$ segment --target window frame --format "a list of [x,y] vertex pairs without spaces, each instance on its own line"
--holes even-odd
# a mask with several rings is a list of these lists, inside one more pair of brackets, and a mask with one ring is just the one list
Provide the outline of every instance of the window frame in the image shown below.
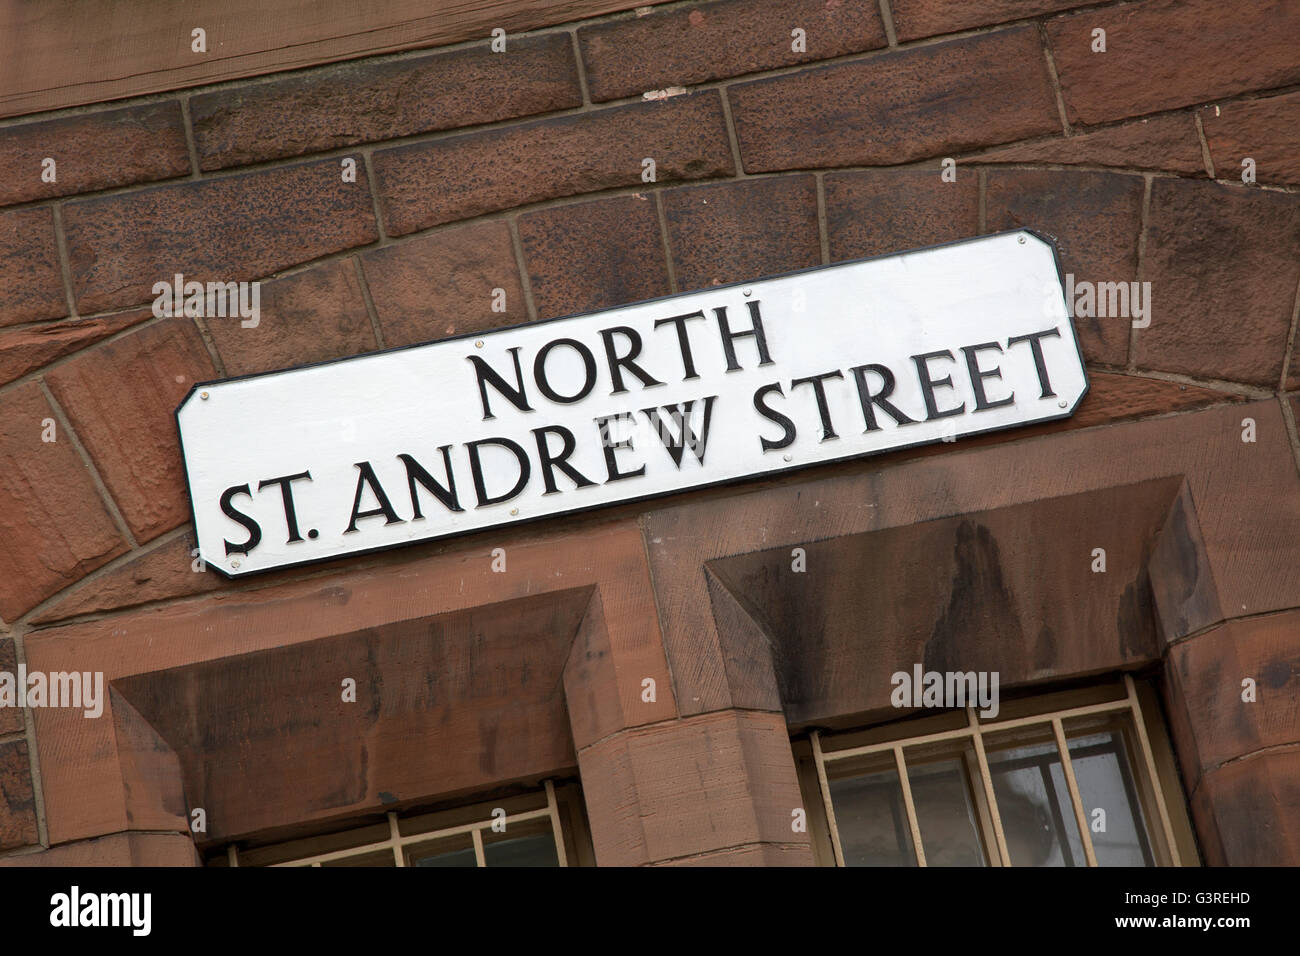
[[998,718],[982,719],[973,706],[847,731],[829,732],[815,729],[792,743],[817,866],[845,866],[827,772],[828,765],[862,758],[891,759],[902,795],[916,866],[926,866],[923,840],[911,792],[906,751],[948,745],[959,748],[971,803],[975,810],[984,858],[989,866],[1012,866],[989,768],[986,741],[1012,731],[1047,732],[1055,743],[1087,865],[1098,866],[1087,817],[1071,761],[1067,738],[1081,735],[1066,724],[1089,718],[1119,717],[1123,722],[1125,750],[1156,866],[1200,866],[1200,861],[1173,752],[1161,719],[1159,704],[1152,687],[1124,673],[1121,680],[1004,701]]
[[[541,821],[549,821],[559,867],[595,865],[578,786],[573,783],[556,784],[552,779],[545,779],[541,789],[533,789],[513,796],[466,804],[432,812],[404,815],[390,810],[385,816],[388,832],[387,838],[367,840],[352,846],[315,853],[305,853],[275,862],[250,865],[278,868],[315,868],[342,860],[367,856],[388,850],[393,856],[393,867],[404,868],[415,865],[409,860],[410,852],[432,843],[468,834],[471,840],[477,869],[486,866],[484,832],[493,832],[493,825],[503,818],[492,816],[492,810],[513,804],[524,808],[506,812],[505,826]],[[272,843],[255,848],[258,854],[299,843],[308,845],[382,826],[373,822],[294,841]],[[236,868],[251,864],[242,863],[238,847],[232,843],[226,847],[226,853],[207,864]],[[540,797],[546,798],[541,806],[525,807]]]

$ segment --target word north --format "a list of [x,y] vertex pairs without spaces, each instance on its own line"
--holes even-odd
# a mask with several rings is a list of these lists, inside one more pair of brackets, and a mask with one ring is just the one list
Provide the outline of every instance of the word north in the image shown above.
[[28,672],[24,664],[19,664],[17,674],[0,670],[0,707],[54,707],[83,708],[84,717],[95,718],[102,716],[104,703],[103,684],[104,672]]
[[155,283],[151,290],[155,297],[151,308],[154,317],[196,317],[200,318],[239,317],[243,319],[240,324],[242,328],[256,328],[260,323],[260,282],[211,282],[185,281],[183,274],[177,273],[170,283],[164,280]]
[[147,936],[151,933],[151,894],[147,892],[121,893],[82,893],[77,885],[73,885],[68,893],[56,893],[51,898],[50,925],[56,927],[130,927],[136,937]]
[[980,716],[989,719],[995,718],[1000,710],[998,690],[999,684],[999,672],[923,672],[922,664],[913,665],[912,673],[896,672],[890,677],[895,689],[891,694],[891,703],[893,707],[958,708],[976,705],[980,707]]

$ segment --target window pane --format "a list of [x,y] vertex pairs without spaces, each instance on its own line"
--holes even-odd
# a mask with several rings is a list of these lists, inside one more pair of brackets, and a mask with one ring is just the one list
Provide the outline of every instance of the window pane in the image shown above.
[[985,866],[986,862],[964,763],[959,757],[924,763],[906,763],[927,866]]
[[[1135,784],[1128,761],[1121,731],[1115,730],[1075,737],[1067,741],[1098,865],[1103,866],[1154,866],[1154,861]],[[1095,813],[1099,809],[1104,810],[1104,817]],[[1104,830],[1097,829],[1104,821]]]
[[889,770],[828,780],[845,866],[915,866],[916,862],[901,789],[895,770]]
[[490,866],[559,867],[559,862],[551,822],[549,817],[512,823],[507,821],[505,832],[495,831],[489,828],[482,831],[486,864]]
[[548,833],[522,836],[485,844],[485,858],[488,866],[544,867],[558,867],[559,863],[553,836]]
[[988,752],[988,761],[999,812],[1012,864],[1016,866],[1087,866],[1064,775],[1055,742],[1044,743]]
[[477,862],[472,843],[472,837],[468,834],[460,834],[454,837],[437,840],[407,848],[409,866],[422,867],[477,867]]

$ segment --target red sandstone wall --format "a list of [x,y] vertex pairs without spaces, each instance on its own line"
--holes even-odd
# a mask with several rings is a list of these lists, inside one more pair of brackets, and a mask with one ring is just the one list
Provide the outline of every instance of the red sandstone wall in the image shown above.
[[[1300,362],[1294,354],[1300,262],[1300,6],[1288,0],[1151,0],[1083,6],[1066,0],[870,0],[725,0],[669,6],[510,37],[506,53],[490,52],[487,40],[0,122],[0,669],[12,668],[28,636],[49,624],[218,591],[250,590],[317,572],[312,568],[239,584],[191,569],[193,541],[172,412],[193,382],[283,367],[1023,226],[1056,236],[1065,270],[1086,281],[1151,281],[1154,307],[1150,328],[1131,330],[1127,319],[1077,320],[1093,388],[1068,429],[1276,396],[1299,462]],[[41,842],[28,714],[0,710],[0,851]],[[152,317],[151,285],[178,272],[199,280],[263,280],[262,324]],[[57,182],[41,181],[42,158],[57,159]],[[806,53],[791,50],[792,29],[806,30]],[[956,182],[941,180],[942,159],[956,159]],[[506,290],[507,312],[490,310],[496,288]],[[1105,30],[1107,52],[1092,52],[1094,29]],[[643,158],[655,160],[655,181],[642,181]],[[340,175],[345,160],[356,160],[355,183]],[[1254,159],[1254,182],[1242,182],[1245,158]]]

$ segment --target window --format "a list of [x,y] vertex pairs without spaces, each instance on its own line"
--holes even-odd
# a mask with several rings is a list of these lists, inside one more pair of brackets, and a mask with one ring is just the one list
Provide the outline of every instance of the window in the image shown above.
[[232,845],[209,866],[372,867],[458,867],[513,866],[544,867],[594,865],[578,788],[573,784],[557,786],[547,779],[543,789],[466,806],[416,814],[387,813],[384,821],[308,838],[240,849]]
[[975,708],[906,720],[871,730],[832,734],[816,732],[794,745],[818,863],[843,866],[1115,866],[1197,865],[1197,856],[1169,745],[1156,716],[1158,708],[1151,690],[1125,675],[1122,682],[1007,702],[993,719],[983,720]]

